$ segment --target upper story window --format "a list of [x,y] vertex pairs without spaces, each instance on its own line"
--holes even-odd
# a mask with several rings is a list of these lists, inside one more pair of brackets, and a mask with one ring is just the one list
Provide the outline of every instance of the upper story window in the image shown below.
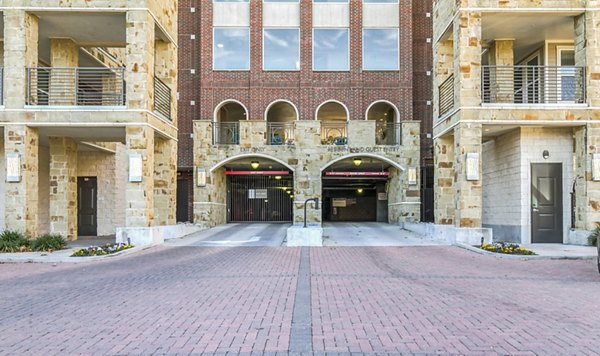
[[399,70],[399,29],[395,28],[387,29],[363,29],[363,70]]
[[348,0],[313,0],[314,3],[348,3]]
[[300,70],[299,28],[265,28],[263,31],[263,70]]
[[213,0],[213,2],[234,2],[243,3],[247,3],[250,1],[248,0]]
[[264,2],[271,3],[297,3],[300,1],[298,0],[263,0]]
[[249,28],[214,28],[213,39],[213,70],[250,70],[250,51]]
[[320,28],[315,28],[313,31],[313,70],[320,71],[349,71],[349,29],[345,28],[328,29]]
[[399,0],[363,0],[364,3],[391,3],[395,4],[399,3]]

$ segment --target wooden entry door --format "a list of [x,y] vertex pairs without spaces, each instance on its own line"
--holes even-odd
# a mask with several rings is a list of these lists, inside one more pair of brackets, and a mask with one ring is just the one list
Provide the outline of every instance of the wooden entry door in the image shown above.
[[97,236],[97,177],[78,177],[78,236]]
[[531,169],[532,175],[531,190],[532,243],[563,243],[563,222],[562,199],[562,163],[533,163]]

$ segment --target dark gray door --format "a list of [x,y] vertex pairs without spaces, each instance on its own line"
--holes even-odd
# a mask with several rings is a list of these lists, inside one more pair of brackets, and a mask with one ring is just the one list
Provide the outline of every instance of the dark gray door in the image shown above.
[[83,236],[97,236],[97,177],[78,177],[78,235]]
[[532,243],[563,243],[563,233],[562,190],[562,164],[558,163],[534,163],[532,167],[531,202],[532,232]]

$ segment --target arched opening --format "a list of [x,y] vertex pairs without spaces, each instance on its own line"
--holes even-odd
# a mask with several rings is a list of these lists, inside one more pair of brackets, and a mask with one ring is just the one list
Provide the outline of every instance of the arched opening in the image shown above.
[[268,136],[268,144],[273,145],[294,145],[294,121],[298,120],[298,112],[296,107],[291,102],[280,100],[272,103],[268,106],[265,112],[265,117],[267,122]]
[[229,100],[223,102],[216,107],[214,114],[213,134],[214,140],[214,144],[233,145],[239,144],[239,121],[247,119],[248,115],[246,107],[238,101],[233,100]]
[[376,145],[396,145],[400,144],[401,134],[401,126],[399,122],[399,116],[397,108],[389,102],[385,101],[379,101],[371,104],[367,110],[366,117],[367,120],[372,120],[376,122]]
[[398,164],[390,159],[372,154],[361,154],[341,157],[328,163],[322,170],[323,222],[369,221],[376,222],[389,222],[388,209],[388,194],[392,191],[391,186],[399,185],[398,178],[404,169]]
[[321,144],[326,145],[347,145],[347,122],[349,118],[349,113],[347,108],[342,103],[335,101],[329,101],[322,104],[317,108],[316,115],[316,119],[321,122]]
[[247,154],[228,158],[211,168],[211,175],[215,177],[224,175],[227,193],[226,202],[227,222],[291,222],[293,218],[293,202],[294,198],[293,169],[288,165],[279,159],[262,154]]

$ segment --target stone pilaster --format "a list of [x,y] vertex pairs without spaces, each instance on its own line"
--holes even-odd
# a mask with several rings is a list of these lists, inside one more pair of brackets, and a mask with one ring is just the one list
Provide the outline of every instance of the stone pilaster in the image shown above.
[[7,109],[19,109],[24,107],[26,98],[27,88],[27,82],[26,67],[36,67],[38,62],[38,17],[22,10],[8,9],[3,12],[4,20],[4,104]]
[[376,143],[375,137],[376,129],[376,120],[350,120],[348,123],[348,144],[351,146],[359,146],[363,147],[370,146],[374,146]]
[[[492,97],[495,97],[498,102],[512,103],[514,100],[514,88],[513,77],[510,75],[504,75],[500,78],[493,78],[490,82],[495,84],[492,88]],[[513,50],[514,40],[496,40],[494,46],[494,62],[496,66],[502,67],[513,66],[514,64],[514,52]],[[498,68],[501,70],[507,70],[507,68]]]
[[267,122],[263,120],[242,120],[239,122],[240,136],[240,146],[247,148],[264,146],[267,129]]
[[156,139],[154,149],[154,203],[155,219],[156,225],[172,225],[176,223],[176,195],[177,173],[177,142],[173,140]]
[[[435,66],[433,73],[434,78],[433,103],[439,103],[439,87],[454,71],[454,62],[453,41],[449,39],[438,42],[434,49],[433,53]],[[435,118],[439,117],[439,105],[434,105],[433,110],[433,117]]]
[[[454,162],[456,174],[455,177],[455,226],[467,228],[477,228],[482,226],[483,193],[482,188],[482,124],[460,123],[454,130]],[[479,156],[479,165],[477,168],[479,172],[479,180],[473,181],[467,180],[467,169],[466,161],[468,153],[477,153]]]
[[473,11],[466,11],[460,10],[453,24],[454,44],[454,64],[455,102],[460,106],[479,106],[481,103],[481,53],[482,49],[481,44],[481,12]]
[[142,182],[130,182],[128,178],[126,184],[126,227],[148,227],[153,226],[154,222],[154,130],[146,126],[128,126],[126,129],[126,140],[127,154],[141,154],[142,158]]
[[[7,182],[5,188],[5,224],[7,229],[11,230],[15,230],[28,233],[30,237],[36,237],[38,232],[38,201],[39,197],[38,182],[38,161],[39,137],[36,129],[31,128],[21,125],[9,125],[4,127],[4,134],[5,154],[16,153],[20,155],[20,162],[21,178],[20,182]],[[3,172],[6,177],[6,172]]]
[[157,41],[155,44],[155,75],[167,85],[171,90],[171,119],[175,126],[177,123],[177,102],[176,93],[178,76],[177,63],[178,65],[177,47],[173,43],[161,41]]
[[50,161],[50,229],[51,233],[60,234],[70,240],[77,240],[77,148],[77,144],[73,139],[64,137],[49,137]]
[[126,39],[127,43],[126,50],[126,67],[125,78],[127,85],[127,100],[129,109],[139,109],[152,110],[154,99],[154,74],[155,64],[154,60],[155,44],[155,26],[154,19],[148,11],[144,10],[129,10],[126,15]]
[[321,144],[320,139],[320,121],[312,120],[300,120],[295,122],[295,138],[296,146],[300,148],[313,147],[317,146]]
[[[72,39],[52,38],[50,41],[50,54],[51,66],[59,69],[52,71],[50,81],[50,105],[76,105],[76,76],[75,69],[78,65],[78,61],[79,53],[77,44]],[[63,68],[73,68],[72,71],[66,70]]]
[[575,18],[575,65],[585,67],[585,79],[587,103],[592,106],[600,106],[600,63],[597,58],[600,58],[600,9],[589,7],[585,13]]
[[577,128],[575,131],[576,173],[575,200],[575,229],[592,230],[600,223],[600,181],[593,181],[592,162],[592,155],[600,152],[600,124],[588,124],[587,127]]
[[315,198],[319,198],[321,204],[319,211],[315,209],[313,203],[309,203],[307,207],[307,212],[306,221],[309,223],[322,223],[322,179],[315,179],[321,176],[320,170],[322,163],[319,154],[310,152],[298,157],[297,169],[294,173],[294,204],[293,215],[295,224],[303,223],[304,219],[304,203],[306,199]]
[[452,225],[454,222],[454,181],[456,174],[454,167],[455,154],[454,149],[454,140],[452,136],[445,136],[435,139],[434,144],[434,218],[436,224]]

